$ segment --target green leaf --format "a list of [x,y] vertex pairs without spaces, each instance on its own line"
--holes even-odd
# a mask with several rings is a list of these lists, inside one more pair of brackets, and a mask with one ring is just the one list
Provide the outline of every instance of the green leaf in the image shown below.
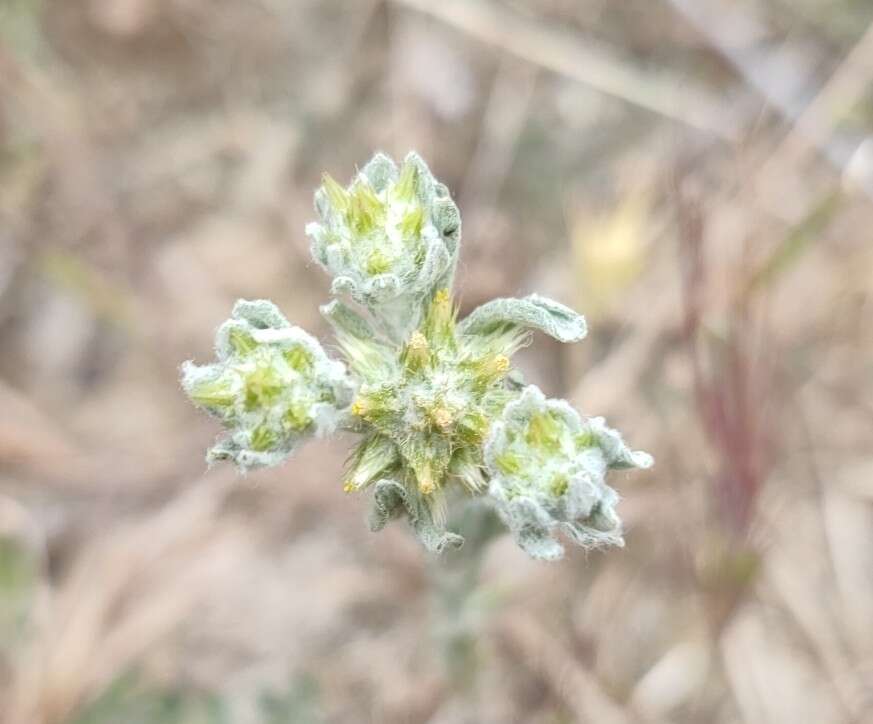
[[370,324],[360,315],[347,305],[338,300],[334,300],[329,303],[321,306],[320,311],[337,333],[343,332],[358,339],[369,340],[375,339],[376,335]]

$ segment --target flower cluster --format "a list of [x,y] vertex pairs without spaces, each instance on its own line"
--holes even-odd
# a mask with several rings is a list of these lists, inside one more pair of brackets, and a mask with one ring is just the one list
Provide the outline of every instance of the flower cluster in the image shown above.
[[552,534],[558,529],[583,547],[623,544],[621,523],[615,511],[619,496],[605,482],[606,471],[611,468],[650,467],[653,461],[648,454],[629,450],[618,433],[605,425],[603,418],[590,418],[584,421],[564,400],[547,400],[538,388],[531,384],[518,398],[507,405],[500,420],[494,425],[485,450],[485,458],[491,478],[489,491],[500,515],[521,547],[534,557],[546,559],[561,558],[564,549]]
[[241,469],[277,465],[290,455],[299,441],[309,435],[330,433],[335,429],[354,392],[353,385],[342,363],[328,358],[318,341],[300,328],[291,326],[272,302],[239,300],[234,307],[231,318],[220,327],[216,335],[216,352],[219,363],[202,366],[187,362],[182,365],[182,386],[193,402],[222,421],[230,432],[206,454],[210,462],[225,459],[233,460]]
[[560,532],[584,547],[622,543],[621,525],[614,508],[619,496],[604,482],[609,468],[651,466],[648,454],[631,452],[601,418],[583,419],[562,400],[547,400],[535,386],[525,386],[511,359],[537,329],[564,343],[578,341],[587,334],[584,319],[569,308],[537,295],[492,300],[460,321],[450,293],[460,238],[460,215],[445,186],[436,181],[422,160],[411,152],[399,168],[386,156],[378,153],[345,188],[327,176],[314,198],[321,221],[307,226],[314,258],[332,275],[334,300],[320,309],[333,328],[346,364],[330,359],[315,339],[291,325],[270,301],[237,302],[231,319],[217,331],[217,364],[202,366],[185,363],[181,383],[193,402],[221,420],[229,432],[208,453],[208,460],[232,459],[241,470],[283,462],[303,438],[342,429],[362,435],[350,459],[344,485],[346,492],[372,490],[371,528],[379,530],[392,518],[405,514],[420,541],[434,553],[463,543],[461,537],[445,529],[447,493],[454,489],[490,500],[520,546],[535,558],[555,559],[564,552],[554,534]]
[[396,317],[399,328],[413,322],[422,307],[422,300],[434,290],[448,285],[456,263],[461,230],[460,215],[445,186],[435,179],[422,159],[415,153],[408,154],[400,169],[385,154],[377,153],[357,175],[348,188],[344,188],[327,174],[315,195],[315,206],[322,221],[308,224],[306,231],[312,242],[312,256],[333,278],[331,290],[335,295],[348,294],[356,302],[370,309],[379,309],[383,316]]

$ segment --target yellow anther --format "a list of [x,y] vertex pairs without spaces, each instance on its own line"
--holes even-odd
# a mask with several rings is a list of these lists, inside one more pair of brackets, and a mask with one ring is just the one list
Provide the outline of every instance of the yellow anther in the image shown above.
[[496,374],[502,375],[506,373],[510,366],[510,361],[508,357],[504,355],[500,354],[493,359],[493,364]]
[[431,414],[434,424],[444,431],[452,425],[453,419],[450,411],[446,407],[438,406]]
[[478,362],[476,373],[481,383],[490,384],[501,378],[506,374],[510,367],[510,362],[508,357],[502,354],[498,354],[493,357],[483,359]]
[[405,360],[407,365],[410,369],[419,369],[429,361],[430,350],[427,338],[419,331],[415,331],[411,335],[406,347],[406,356]]
[[343,488],[343,492],[347,493],[351,493],[355,491],[357,487],[350,479],[344,483]]
[[418,491],[423,495],[428,495],[434,492],[436,488],[436,482],[434,478],[432,463],[426,459],[413,466],[417,480]]
[[427,339],[420,331],[414,331],[411,336],[408,345],[409,349],[415,351],[428,350],[429,346]]
[[365,415],[367,410],[367,406],[366,401],[359,397],[353,403],[351,407],[351,413],[356,416],[361,417]]

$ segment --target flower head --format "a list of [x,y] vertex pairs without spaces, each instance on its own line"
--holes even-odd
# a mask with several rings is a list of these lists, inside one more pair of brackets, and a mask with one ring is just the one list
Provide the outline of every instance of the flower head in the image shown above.
[[[443,522],[446,488],[457,481],[472,494],[482,493],[487,483],[483,474],[482,447],[491,422],[515,394],[507,382],[511,355],[524,343],[527,333],[520,329],[496,330],[485,334],[460,332],[456,319],[456,311],[447,290],[438,290],[432,297],[420,325],[402,344],[394,345],[366,333],[356,334],[339,328],[338,339],[353,375],[361,382],[350,411],[355,421],[355,428],[365,436],[351,460],[345,488],[351,492],[389,479],[395,493],[402,486],[404,494],[390,496],[394,504],[416,512],[417,519],[429,520],[427,531],[419,524],[420,539],[440,548],[444,543],[444,535],[433,531]],[[383,508],[388,497],[382,496]]]
[[[416,153],[409,153],[400,168],[386,155],[378,154],[357,174],[348,187],[343,187],[327,174],[315,196],[315,205],[321,220],[308,225],[306,231],[311,239],[313,257],[333,276],[332,293],[337,294],[348,293],[356,301],[394,321],[404,313],[419,311],[421,303],[436,287],[450,283],[460,239],[460,215],[445,186],[436,180],[422,159]],[[402,317],[400,327],[409,321]]]
[[[416,488],[418,494],[429,496],[441,493],[449,477],[455,477],[476,493],[484,486],[484,479],[481,474],[481,448],[490,421],[496,417],[514,394],[505,384],[510,357],[524,341],[524,331],[483,335],[458,333],[456,314],[446,290],[440,290],[433,296],[420,329],[413,332],[399,347],[368,339],[340,333],[340,343],[352,371],[361,383],[351,409],[361,429],[371,435],[361,446],[371,446],[374,440],[391,441],[400,475]],[[353,473],[351,477],[361,487],[374,480],[376,476]],[[470,460],[479,460],[478,465],[471,465]],[[356,455],[356,466],[363,456]]]
[[431,552],[461,545],[463,538],[446,529],[447,491],[453,487],[493,504],[523,549],[537,558],[557,559],[564,551],[553,535],[560,530],[585,547],[622,543],[621,525],[614,509],[619,497],[604,481],[608,468],[650,466],[651,457],[630,451],[600,417],[583,420],[562,400],[546,400],[536,387],[525,387],[511,359],[536,329],[561,342],[576,342],[586,335],[585,319],[566,306],[538,295],[491,300],[460,321],[451,290],[460,237],[460,215],[445,186],[435,180],[421,158],[410,152],[399,169],[387,156],[377,153],[346,188],[326,175],[314,198],[321,221],[307,226],[315,259],[333,276],[332,294],[349,296],[354,304],[336,298],[320,309],[334,328],[345,364],[330,359],[316,340],[288,322],[271,302],[239,302],[216,336],[217,364],[183,366],[182,385],[195,404],[221,420],[228,433],[208,452],[208,460],[231,459],[242,469],[283,462],[302,439],[341,428],[362,435],[349,460],[342,488],[347,492],[372,491],[371,529],[379,530],[395,517],[405,516],[418,539]]
[[507,405],[499,422],[494,425],[486,446],[485,459],[491,478],[489,493],[496,503],[498,511],[522,548],[535,557],[549,559],[560,557],[564,550],[553,534],[559,530],[584,547],[607,545],[623,545],[621,522],[614,510],[619,498],[605,480],[608,468],[625,467],[650,467],[653,461],[648,454],[629,450],[618,433],[606,426],[602,418],[580,419],[579,415],[563,400],[546,399],[538,388],[529,385],[520,397]]
[[275,464],[289,456],[297,443],[305,437],[332,431],[336,426],[341,409],[348,405],[354,390],[342,364],[327,357],[317,340],[299,328],[291,326],[271,301],[241,301],[234,306],[231,318],[220,327],[216,336],[217,363],[201,366],[186,361],[182,369],[182,386],[195,404],[221,420],[229,433],[208,452],[208,460],[232,459],[242,469]]

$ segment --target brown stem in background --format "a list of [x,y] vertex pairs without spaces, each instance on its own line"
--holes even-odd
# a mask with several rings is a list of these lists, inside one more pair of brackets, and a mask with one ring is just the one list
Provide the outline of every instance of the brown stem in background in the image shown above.
[[704,298],[707,274],[704,240],[704,222],[700,204],[694,197],[680,169],[673,180],[679,232],[683,309],[682,336],[692,368],[695,402],[705,436],[718,457],[718,470],[714,477],[714,503],[719,517],[726,530],[741,535],[747,530],[765,474],[762,462],[763,439],[760,418],[763,399],[756,393],[767,388],[757,377],[746,336],[750,327],[749,296],[740,296],[732,303],[728,330],[724,340],[715,340],[705,327],[706,302]]

